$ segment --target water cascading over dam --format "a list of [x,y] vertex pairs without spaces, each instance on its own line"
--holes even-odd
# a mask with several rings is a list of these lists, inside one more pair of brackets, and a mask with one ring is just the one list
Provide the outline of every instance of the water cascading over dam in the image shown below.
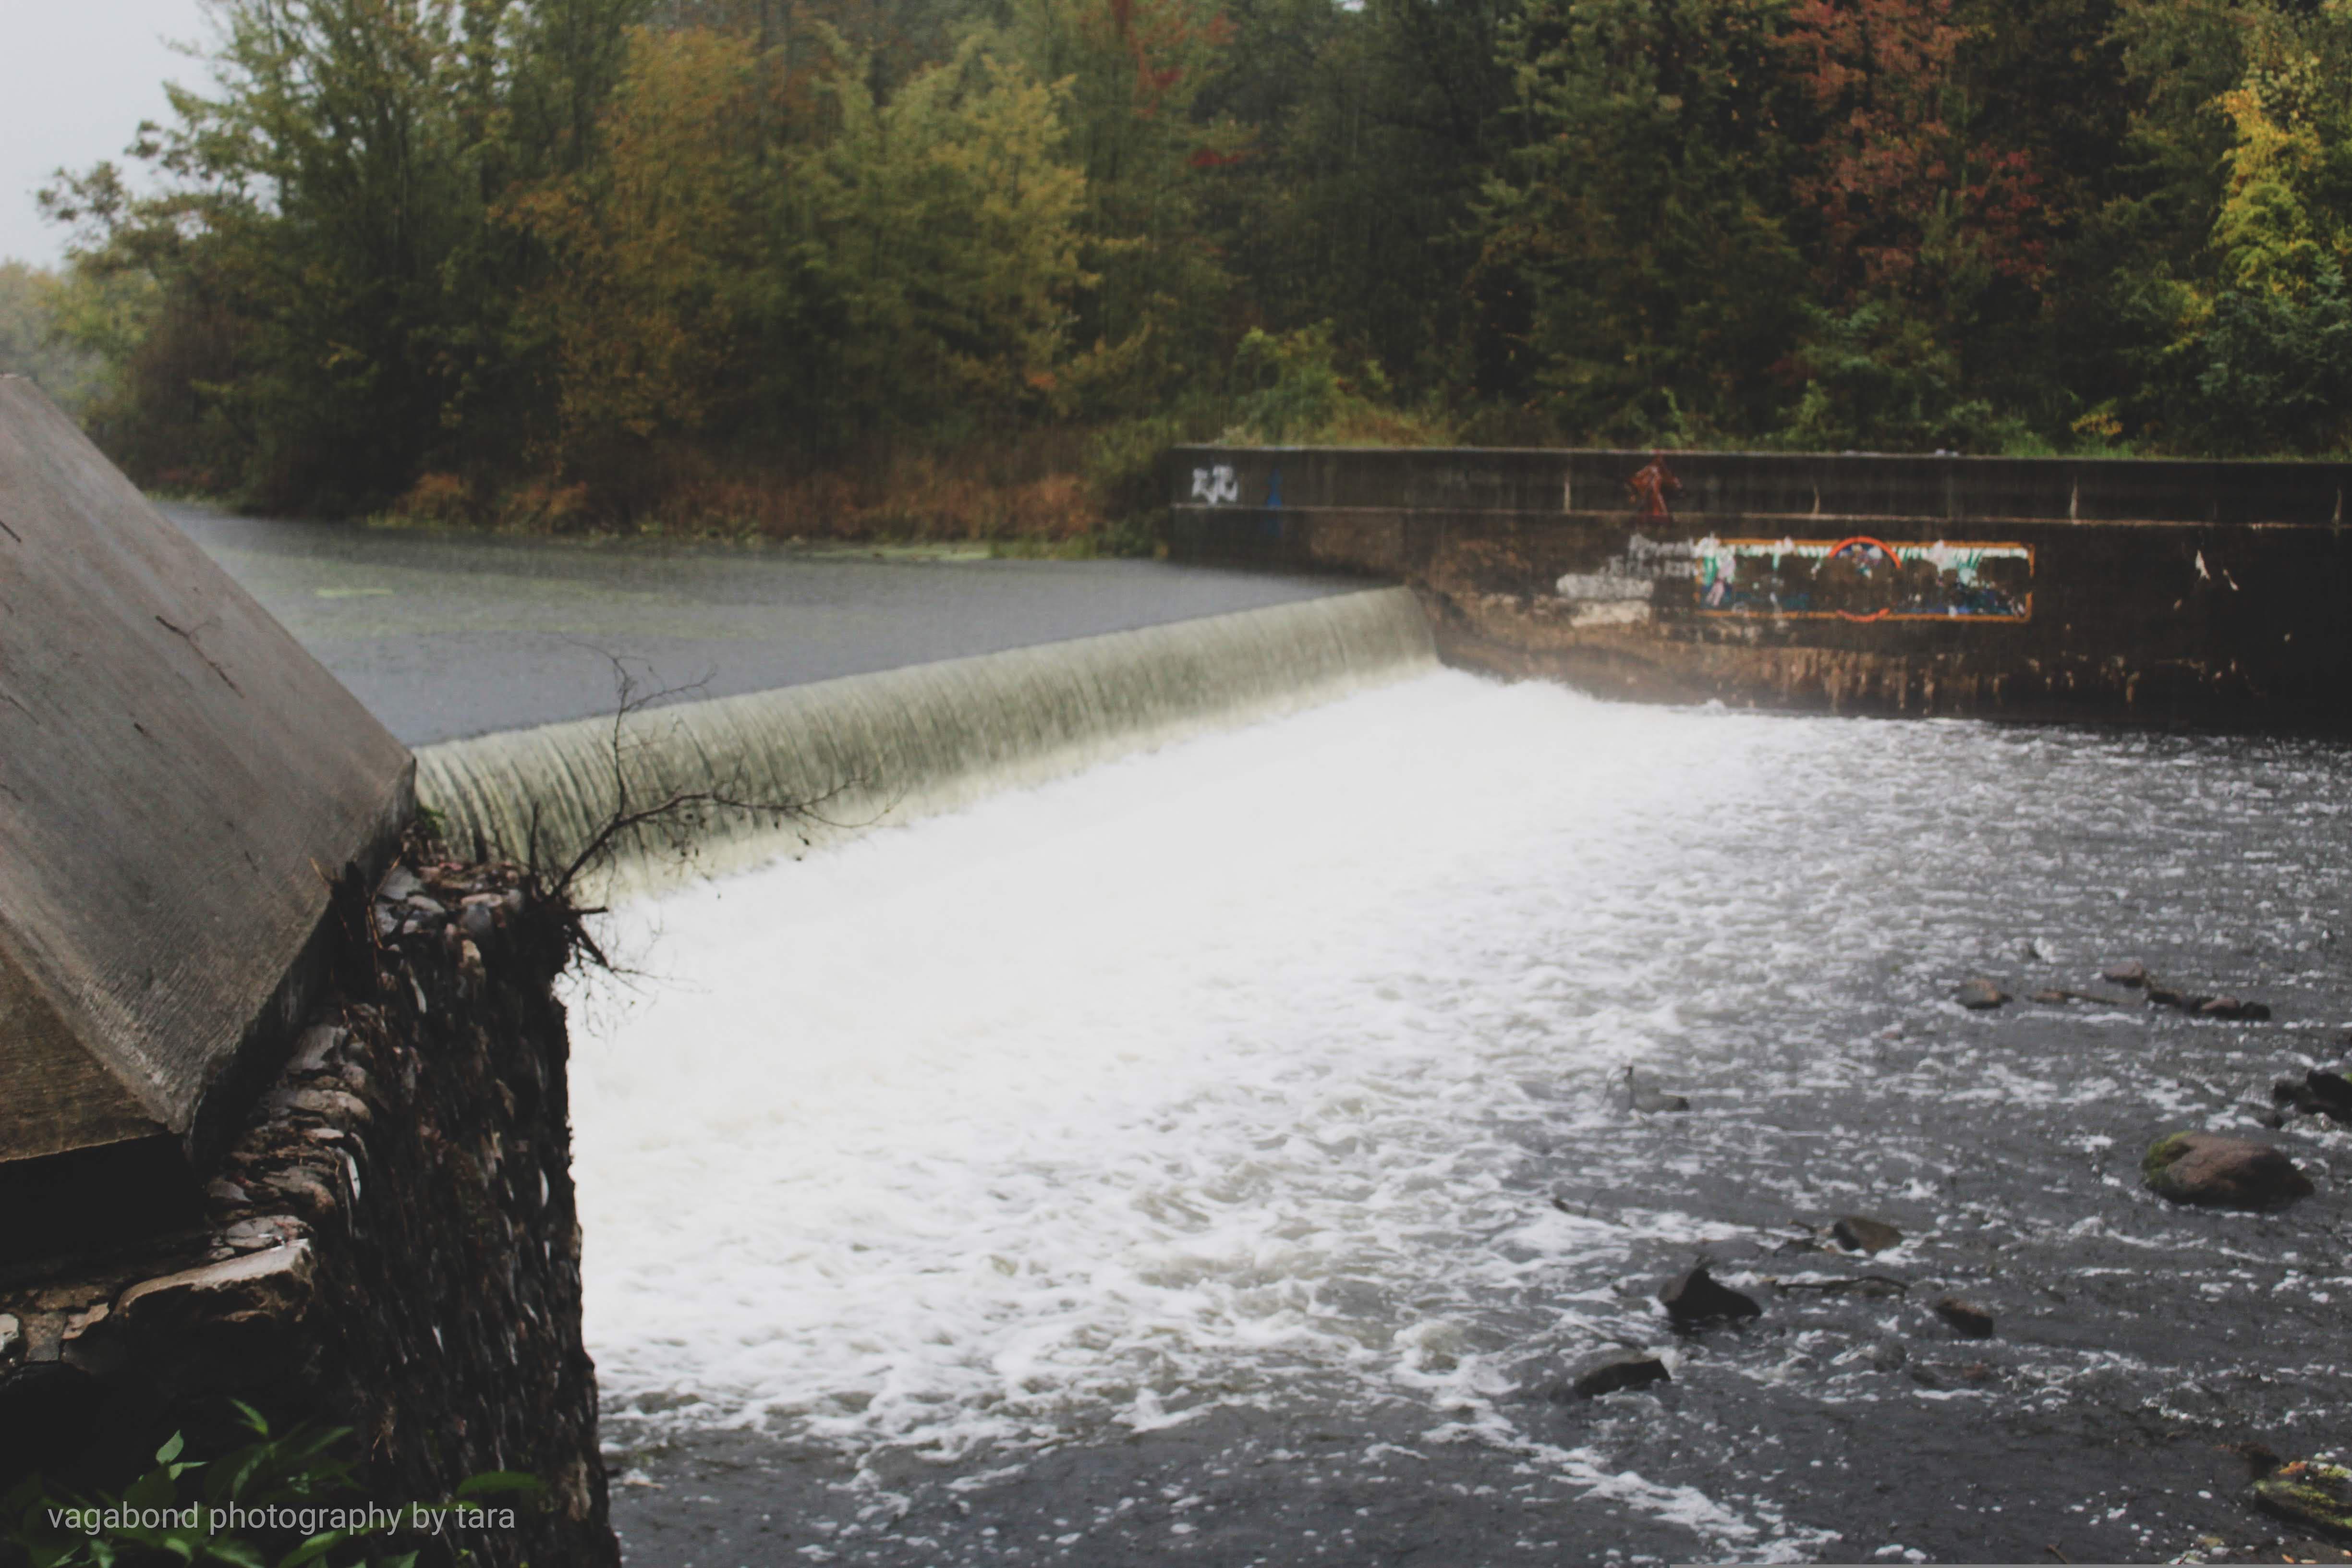
[[1430,630],[1417,600],[1404,588],[1369,591],[730,698],[649,709],[622,721],[579,721],[428,747],[418,753],[418,799],[441,816],[448,839],[562,866],[611,818],[625,788],[638,807],[683,793],[711,792],[740,802],[818,804],[809,816],[716,805],[692,825],[665,824],[626,839],[608,882],[621,891],[723,870],[968,805],[995,791],[1035,784],[1173,741],[1298,710],[1437,668]]
[[[701,787],[742,799],[821,801],[816,819],[721,811],[689,855],[656,835],[614,871],[609,951],[652,985],[576,989],[575,1113],[586,1317],[617,1474],[615,1520],[633,1559],[945,1563],[1135,1562],[1904,1559],[2030,1554],[2053,1531],[2074,1555],[2165,1556],[2245,1512],[2210,1459],[2242,1431],[2306,1450],[2349,1392],[2333,1329],[2335,1192],[2261,1224],[2174,1211],[2129,1179],[2135,1151],[2178,1124],[2227,1125],[2273,1074],[2319,1066],[2351,1008],[2332,922],[2352,884],[2341,744],[1933,722],[1904,725],[1622,704],[1440,668],[1421,601],[1390,589],[450,745],[420,755],[419,791],[453,835],[559,862],[615,808]],[[2106,994],[1979,1016],[1952,1003],[1958,975],[1992,973],[2014,990],[2084,985],[2124,954],[2267,1001],[2274,1022],[2237,1030]],[[1699,1257],[1769,1304],[1751,1330],[1680,1338],[1662,1321],[1656,1285]],[[1669,1388],[1605,1402],[1563,1395],[1570,1368],[1635,1349],[1672,1365]],[[1911,1238],[1881,1258],[1824,1256],[1812,1228],[1847,1211],[1880,1215]],[[1958,1343],[1927,1306],[1947,1289],[1985,1300],[2000,1336]],[[2249,1369],[2244,1345],[2291,1319],[2307,1338],[2279,1379]],[[1629,1113],[1627,1068],[1691,1098],[1688,1117]],[[2191,1438],[2151,1437],[2118,1474],[2112,1438],[2155,1409]],[[2332,1156],[2325,1130],[2291,1128],[2283,1141],[2315,1173]],[[803,847],[830,847],[802,863],[697,882]]]

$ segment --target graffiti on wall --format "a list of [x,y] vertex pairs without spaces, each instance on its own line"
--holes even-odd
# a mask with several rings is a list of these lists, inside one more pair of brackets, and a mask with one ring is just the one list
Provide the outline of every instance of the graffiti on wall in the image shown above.
[[1697,609],[1703,616],[1848,619],[1852,621],[1963,619],[1979,622],[2022,622],[2031,618],[2034,550],[2029,545],[2008,542],[1889,542],[1862,536],[1833,542],[1706,538],[1693,545]]
[[1195,468],[1192,471],[1192,498],[1213,505],[1226,504],[1238,501],[1240,493],[1238,479],[1232,465],[1219,464]]

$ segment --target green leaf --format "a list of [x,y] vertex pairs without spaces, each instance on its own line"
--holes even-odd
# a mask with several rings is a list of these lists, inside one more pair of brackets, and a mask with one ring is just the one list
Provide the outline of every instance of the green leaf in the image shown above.
[[279,1560],[278,1568],[299,1568],[323,1559],[328,1552],[355,1538],[354,1531],[338,1530],[313,1536]]
[[175,1433],[154,1455],[158,1462],[167,1465],[180,1457],[185,1447],[184,1434]]
[[125,1490],[122,1500],[128,1506],[142,1509],[162,1509],[170,1507],[176,1500],[176,1491],[167,1470],[158,1468],[142,1475]]

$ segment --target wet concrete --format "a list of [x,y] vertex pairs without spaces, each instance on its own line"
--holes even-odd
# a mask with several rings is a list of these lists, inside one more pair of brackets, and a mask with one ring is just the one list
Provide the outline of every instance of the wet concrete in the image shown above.
[[229,572],[410,746],[609,712],[616,703],[613,658],[625,660],[641,691],[692,687],[694,696],[717,697],[1236,611],[1360,587],[1354,580],[1239,572],[1136,561],[989,560],[974,552],[800,550],[779,547],[542,541],[238,518],[169,504],[164,511]]

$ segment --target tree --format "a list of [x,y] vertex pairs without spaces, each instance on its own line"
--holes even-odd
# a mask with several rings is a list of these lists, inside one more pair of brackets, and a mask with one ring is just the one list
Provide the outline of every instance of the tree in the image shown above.
[[69,413],[77,413],[89,404],[100,388],[100,363],[94,353],[76,347],[62,336],[63,287],[56,274],[16,261],[0,262],[0,374],[24,375],[39,384],[50,398]]
[[1505,33],[1523,142],[1485,193],[1486,267],[1526,294],[1525,374],[1561,429],[1591,439],[1676,444],[1769,426],[1783,390],[1772,372],[1784,362],[1801,325],[1806,268],[1790,235],[1787,194],[1796,171],[1784,128],[1801,109],[1779,65],[1779,6],[1771,0],[1532,0]]
[[520,195],[509,214],[557,260],[532,297],[527,318],[556,345],[564,470],[601,461],[604,479],[670,437],[787,439],[814,451],[856,435],[956,423],[996,427],[1053,403],[1067,353],[1071,304],[1086,279],[1078,260],[1083,177],[1060,158],[1059,94],[970,41],[948,62],[921,68],[885,100],[869,87],[870,61],[825,27],[799,40],[800,68],[749,34],[691,28],[638,31],[600,130],[601,159]]

